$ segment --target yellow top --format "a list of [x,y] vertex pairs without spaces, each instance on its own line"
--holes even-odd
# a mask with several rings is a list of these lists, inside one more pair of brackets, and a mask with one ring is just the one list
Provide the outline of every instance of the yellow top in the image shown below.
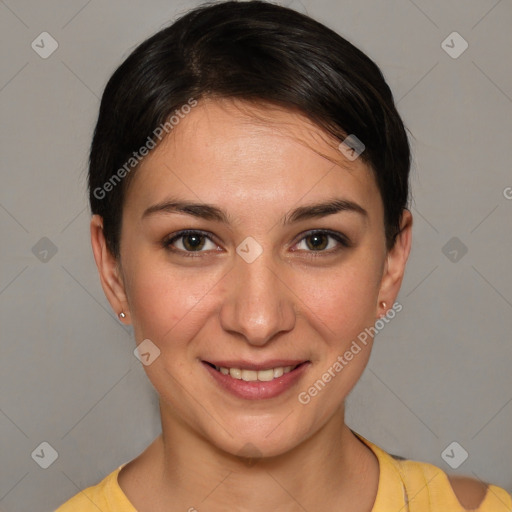
[[[465,512],[454,493],[446,473],[432,464],[411,460],[398,460],[359,434],[353,433],[374,452],[378,460],[380,469],[377,496],[371,512]],[[57,509],[56,512],[124,512],[137,512],[118,485],[117,476],[123,464],[97,485],[84,490]],[[489,485],[484,500],[474,512],[512,512],[512,496],[502,488],[494,485]]]

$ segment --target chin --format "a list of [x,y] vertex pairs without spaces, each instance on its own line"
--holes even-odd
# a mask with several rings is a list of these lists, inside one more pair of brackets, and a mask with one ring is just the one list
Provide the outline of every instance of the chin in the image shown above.
[[227,432],[222,429],[210,430],[215,426],[209,421],[206,437],[209,442],[221,450],[235,456],[240,456],[254,459],[280,456],[292,450],[299,445],[306,439],[313,426],[308,424],[302,419],[299,426],[297,422],[298,414],[288,411],[284,414],[274,415],[268,414],[262,417],[251,415],[244,415],[243,417],[233,418],[225,422],[230,426]]

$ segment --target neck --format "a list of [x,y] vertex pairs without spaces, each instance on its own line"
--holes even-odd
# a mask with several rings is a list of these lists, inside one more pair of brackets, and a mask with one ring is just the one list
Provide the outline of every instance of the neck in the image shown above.
[[[327,508],[357,512],[370,512],[376,496],[379,476],[378,458],[350,430],[344,423],[344,406],[326,423],[322,429],[292,450],[282,455],[268,458],[242,459],[212,446],[208,441],[179,421],[166,408],[161,406],[162,433],[143,455],[146,468],[152,475],[151,491],[161,499],[162,509],[169,510],[169,504],[173,505],[172,510],[208,510],[212,512],[229,510],[259,512],[273,510],[281,512],[302,511],[312,511]],[[155,503],[153,510],[159,510]]]

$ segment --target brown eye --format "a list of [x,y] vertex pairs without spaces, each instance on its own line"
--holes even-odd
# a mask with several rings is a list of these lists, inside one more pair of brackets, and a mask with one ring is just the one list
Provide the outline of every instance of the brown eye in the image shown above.
[[306,243],[309,249],[314,250],[322,250],[326,248],[328,244],[328,236],[324,233],[315,233],[305,237]]
[[186,250],[190,251],[194,251],[201,250],[205,243],[205,239],[204,235],[190,234],[191,235],[186,235],[182,237],[182,243]]
[[205,252],[205,250],[213,250],[218,247],[211,239],[209,236],[198,231],[183,231],[163,241],[163,247],[173,252],[190,253],[198,253]]
[[317,230],[306,233],[305,234],[296,246],[298,250],[311,253],[313,252],[330,254],[342,249],[352,247],[352,243],[350,241],[344,234],[328,230]]

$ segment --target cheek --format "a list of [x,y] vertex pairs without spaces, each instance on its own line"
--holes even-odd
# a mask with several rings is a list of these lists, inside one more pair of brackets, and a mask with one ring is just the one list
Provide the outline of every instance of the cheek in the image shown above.
[[354,338],[366,327],[375,323],[375,306],[378,297],[380,280],[380,263],[375,260],[366,260],[355,255],[351,259],[335,268],[324,269],[320,272],[305,272],[297,279],[294,287],[312,320],[316,319],[319,328],[326,332],[326,340],[330,339],[339,344],[340,340],[347,341]]
[[131,269],[132,275],[131,286],[127,289],[134,328],[137,339],[149,338],[158,345],[164,345],[170,343],[178,343],[180,339],[191,339],[203,324],[218,284],[222,279],[222,273],[188,268],[184,269],[171,269],[169,265],[150,264],[147,258],[143,263]]

